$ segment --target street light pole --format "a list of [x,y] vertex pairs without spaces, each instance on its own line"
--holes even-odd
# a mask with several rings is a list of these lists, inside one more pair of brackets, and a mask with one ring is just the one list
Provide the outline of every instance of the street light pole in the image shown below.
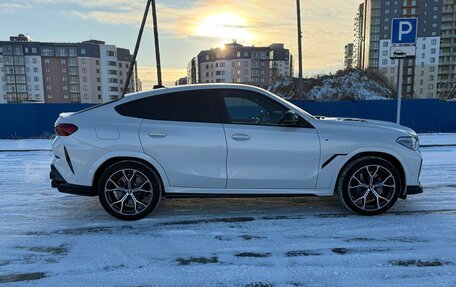
[[302,40],[301,21],[301,17],[300,0],[296,0],[297,10],[297,20],[298,40],[298,64],[299,68],[298,83],[298,97],[299,99],[303,99],[303,74],[302,53]]

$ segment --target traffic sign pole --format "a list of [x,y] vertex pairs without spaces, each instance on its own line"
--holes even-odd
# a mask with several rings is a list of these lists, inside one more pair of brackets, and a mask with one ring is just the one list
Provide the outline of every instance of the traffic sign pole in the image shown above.
[[402,98],[403,78],[403,59],[401,58],[398,59],[399,63],[398,65],[399,67],[398,77],[397,100],[397,112],[396,123],[399,124],[400,124],[401,114],[401,102]]
[[397,99],[397,110],[396,123],[400,125],[401,119],[401,106],[403,85],[403,81],[404,59],[412,57],[416,57],[416,46],[418,18],[396,18],[392,19],[391,40],[390,59],[398,59],[398,76]]

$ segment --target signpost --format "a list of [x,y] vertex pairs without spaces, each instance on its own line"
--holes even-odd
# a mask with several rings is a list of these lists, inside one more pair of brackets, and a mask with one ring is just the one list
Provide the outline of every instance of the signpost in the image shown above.
[[398,59],[398,99],[397,112],[396,123],[400,124],[401,109],[401,105],[403,82],[403,60],[406,58],[412,58],[416,56],[416,49],[417,27],[418,22],[417,18],[396,18],[392,20],[392,36],[391,34],[392,45],[390,51],[390,59]]

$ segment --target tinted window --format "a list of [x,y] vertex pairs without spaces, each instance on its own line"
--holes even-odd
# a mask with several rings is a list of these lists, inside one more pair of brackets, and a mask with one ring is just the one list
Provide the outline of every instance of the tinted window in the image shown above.
[[277,125],[279,125],[285,114],[289,109],[277,102],[263,95],[248,91],[240,90],[223,90],[222,95],[223,101],[226,107],[227,116],[230,123],[239,124]]
[[153,96],[119,105],[115,110],[120,114],[126,116],[149,119],[156,120],[177,121],[200,122],[218,122],[217,114],[212,108],[212,101],[205,90],[197,90],[195,91],[190,91],[171,93]]

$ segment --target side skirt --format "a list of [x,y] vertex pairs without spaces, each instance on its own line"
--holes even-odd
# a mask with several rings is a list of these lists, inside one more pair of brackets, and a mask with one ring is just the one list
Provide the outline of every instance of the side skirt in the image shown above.
[[223,189],[199,188],[167,187],[169,188],[165,188],[165,197],[170,198],[205,198],[210,197],[215,198],[219,197],[222,198],[232,198],[255,197],[287,197],[310,196],[333,196],[334,192],[332,189],[304,189],[300,190],[296,189]]

